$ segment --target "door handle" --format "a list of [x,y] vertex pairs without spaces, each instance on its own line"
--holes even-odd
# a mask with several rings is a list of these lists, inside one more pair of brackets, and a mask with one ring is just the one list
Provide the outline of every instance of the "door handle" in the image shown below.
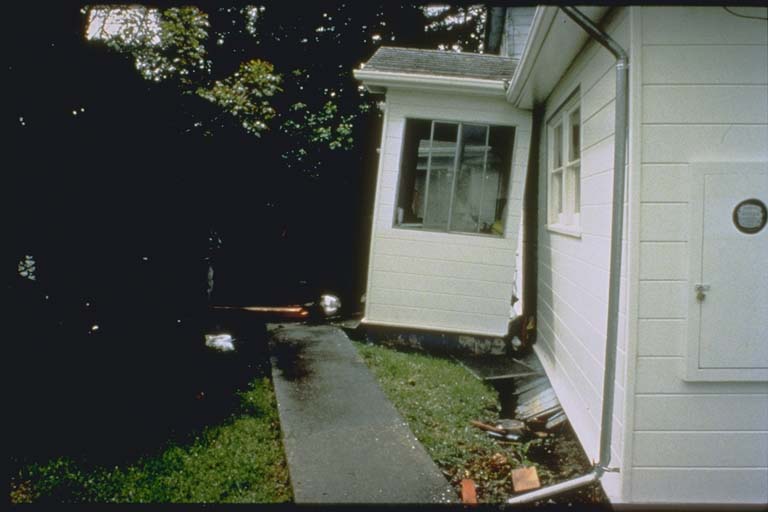
[[694,286],[694,290],[696,291],[696,297],[699,302],[703,302],[706,297],[706,292],[708,292],[710,288],[710,285],[706,284],[699,283]]

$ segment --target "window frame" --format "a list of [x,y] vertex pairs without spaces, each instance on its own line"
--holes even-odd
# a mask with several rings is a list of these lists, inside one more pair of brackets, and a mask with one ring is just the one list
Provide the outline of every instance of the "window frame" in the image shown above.
[[[578,89],[569,96],[549,119],[547,123],[547,160],[546,164],[547,176],[547,228],[552,231],[579,237],[581,233],[581,158],[583,135],[582,111],[579,91]],[[578,147],[573,146],[573,115],[578,116]]]
[[[507,238],[507,219],[505,215],[501,220],[502,228],[501,234],[455,230],[451,229],[451,215],[456,193],[456,185],[462,153],[461,145],[463,130],[466,125],[477,126],[482,126],[486,128],[486,140],[483,159],[484,163],[483,174],[487,173],[488,154],[491,149],[490,144],[491,129],[495,127],[511,129],[510,156],[507,168],[502,170],[506,173],[506,185],[505,198],[509,204],[513,177],[512,173],[514,165],[514,148],[517,126],[473,120],[413,116],[403,117],[403,140],[406,136],[406,127],[408,120],[430,122],[430,141],[434,140],[435,124],[452,124],[457,126],[456,147],[453,161],[451,195],[447,229],[416,227],[403,223],[398,223],[398,212],[397,206],[402,185],[403,173],[403,161],[405,144],[402,144],[398,167],[398,176],[392,225],[392,229],[402,229],[412,231],[460,235],[489,237],[497,239]],[[428,169],[425,179],[424,201],[425,215],[429,197],[429,173],[431,166],[432,153],[430,151]]]

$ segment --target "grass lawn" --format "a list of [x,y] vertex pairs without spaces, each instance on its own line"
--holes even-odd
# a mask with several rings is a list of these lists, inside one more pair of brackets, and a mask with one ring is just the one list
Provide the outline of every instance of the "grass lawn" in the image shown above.
[[11,476],[11,502],[163,502],[207,503],[234,502],[287,502],[293,499],[281,438],[277,408],[271,381],[265,376],[252,381],[249,387],[239,393],[240,409],[222,424],[206,428],[188,444],[169,444],[156,455],[148,456],[123,467],[90,467],[82,461],[65,458],[24,466]]
[[[385,393],[406,420],[413,432],[458,492],[462,478],[471,478],[475,481],[479,501],[487,503],[500,502],[514,494],[510,471],[521,466],[536,466],[542,485],[558,482],[587,471],[589,465],[572,433],[566,432],[556,444],[552,438],[536,438],[519,442],[499,442],[469,424],[471,419],[491,423],[499,418],[500,404],[497,390],[474,377],[454,360],[415,352],[402,352],[382,346],[353,342],[360,354],[377,377]],[[572,501],[592,503],[601,499],[594,497],[591,488],[563,498]]]

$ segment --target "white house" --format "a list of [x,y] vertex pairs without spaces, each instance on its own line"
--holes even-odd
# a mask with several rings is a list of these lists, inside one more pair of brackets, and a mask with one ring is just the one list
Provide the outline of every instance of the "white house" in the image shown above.
[[[596,462],[596,472],[565,486],[599,480],[613,503],[768,503],[768,271],[764,268],[768,255],[768,9],[760,7],[692,7],[640,6],[564,8],[546,5],[532,12],[508,7],[502,51],[517,58],[381,48],[356,75],[370,90],[386,93],[365,316],[365,323],[499,336],[507,333],[521,220],[525,223],[524,250],[531,250],[521,284],[526,324],[535,327],[535,349],[588,456]],[[615,154],[626,153],[623,225],[612,232],[614,167]],[[611,265],[612,235],[621,249],[622,263]],[[626,96],[629,114],[615,113]],[[621,48],[627,55],[628,75],[622,69]],[[625,145],[614,140],[614,133],[626,133]],[[523,213],[524,192],[531,200]],[[615,292],[609,292],[613,269]],[[609,302],[617,313],[608,317]]]

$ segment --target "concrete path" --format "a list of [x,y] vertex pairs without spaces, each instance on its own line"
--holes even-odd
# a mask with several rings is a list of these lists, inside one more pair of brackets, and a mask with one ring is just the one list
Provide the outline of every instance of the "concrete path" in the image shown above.
[[336,327],[293,325],[274,329],[273,376],[289,469],[296,503],[434,503],[455,502],[457,498],[454,491],[394,407],[384,395],[377,382],[343,331]]

